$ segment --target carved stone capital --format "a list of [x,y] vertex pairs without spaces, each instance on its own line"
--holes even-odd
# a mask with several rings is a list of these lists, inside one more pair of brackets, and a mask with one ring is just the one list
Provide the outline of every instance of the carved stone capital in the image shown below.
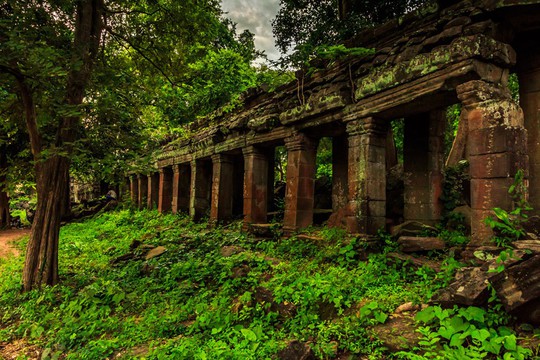
[[476,129],[503,125],[514,127],[524,127],[524,119],[523,112],[519,105],[512,99],[508,89],[502,85],[492,84],[484,81],[474,80],[457,86],[456,91],[465,111],[467,124],[470,132]]
[[476,107],[480,104],[483,104],[487,102],[511,100],[509,89],[499,84],[495,84],[480,80],[473,80],[456,86],[456,90],[458,97],[464,106],[468,108],[472,107]]
[[253,146],[249,146],[242,148],[242,150],[244,157],[248,157],[262,158],[266,159],[267,158],[265,150],[260,148],[261,147]]
[[290,151],[301,150],[316,149],[318,145],[318,139],[314,139],[309,137],[305,134],[300,132],[296,132],[291,136],[285,139],[285,146],[289,152]]
[[372,117],[368,117],[350,121],[346,124],[346,130],[349,136],[362,135],[382,136],[386,136],[389,124],[389,122],[385,120]]
[[226,154],[219,153],[217,154],[213,154],[211,157],[213,163],[232,163],[233,161],[232,157],[231,156]]

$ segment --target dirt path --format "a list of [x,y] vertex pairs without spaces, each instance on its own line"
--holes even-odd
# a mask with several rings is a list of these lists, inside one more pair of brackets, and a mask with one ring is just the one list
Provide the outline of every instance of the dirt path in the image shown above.
[[30,229],[16,229],[12,230],[6,230],[0,231],[0,258],[5,258],[12,255],[17,255],[18,251],[13,247],[12,242],[30,233]]

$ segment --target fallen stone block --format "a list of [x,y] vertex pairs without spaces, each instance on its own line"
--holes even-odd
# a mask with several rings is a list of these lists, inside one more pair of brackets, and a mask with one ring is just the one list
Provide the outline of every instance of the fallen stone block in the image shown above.
[[529,250],[533,252],[534,253],[540,254],[540,240],[521,240],[517,241],[513,241],[512,246],[516,249],[525,250]]
[[391,229],[391,235],[395,237],[408,236],[417,236],[428,231],[437,231],[436,229],[428,225],[421,223],[417,221],[407,221],[403,223],[395,226]]
[[494,276],[490,281],[498,296],[508,312],[512,313],[520,317],[536,323],[540,322],[540,309],[538,306],[540,303],[540,254],[537,254],[529,259],[521,262],[508,268],[504,271]]
[[162,246],[159,246],[153,249],[148,252],[145,258],[145,260],[148,260],[156,257],[161,255],[167,251],[167,249],[166,248]]
[[456,274],[455,281],[446,288],[442,289],[435,294],[431,300],[432,303],[440,305],[444,307],[449,308],[454,305],[475,306],[482,306],[486,304],[489,297],[489,291],[488,286],[490,277],[495,275],[490,273],[479,267],[467,267],[459,269]]
[[441,250],[445,249],[446,245],[442,239],[435,237],[418,237],[402,236],[398,239],[398,243],[402,252],[409,253],[422,251]]

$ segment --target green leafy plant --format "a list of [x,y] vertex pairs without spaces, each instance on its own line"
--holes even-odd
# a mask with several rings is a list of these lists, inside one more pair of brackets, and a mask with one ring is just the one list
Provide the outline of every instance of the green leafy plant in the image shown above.
[[509,188],[508,193],[513,197],[514,209],[509,212],[500,208],[493,208],[495,218],[489,217],[485,219],[485,223],[493,229],[495,233],[493,240],[498,246],[507,247],[514,241],[524,237],[526,234],[523,224],[528,220],[528,212],[532,210],[527,200],[527,188],[524,181],[524,174],[523,170],[519,170],[515,176],[513,184]]
[[480,359],[488,356],[507,359],[525,359],[532,355],[531,350],[518,346],[516,334],[509,328],[499,322],[500,313],[489,311],[476,307],[445,309],[438,306],[431,306],[419,312],[416,317],[417,321],[424,325],[417,330],[424,336],[419,343],[418,350],[422,351],[423,357],[405,352],[399,354],[405,358],[416,359]]

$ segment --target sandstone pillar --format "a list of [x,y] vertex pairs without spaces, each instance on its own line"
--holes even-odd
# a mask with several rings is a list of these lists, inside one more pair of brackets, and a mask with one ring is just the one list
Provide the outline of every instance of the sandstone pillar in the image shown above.
[[348,202],[348,145],[346,136],[337,136],[332,139],[332,209],[334,213],[346,207]]
[[243,191],[244,195],[243,200],[244,230],[251,224],[259,224],[267,222],[269,170],[269,160],[266,152],[263,150],[254,146],[249,146],[243,149],[244,163],[244,186]]
[[[182,212],[189,213],[190,192],[191,180],[191,170],[189,164],[179,164],[178,167],[178,177],[175,181],[177,187],[177,191],[172,194],[177,196],[176,203],[176,212]],[[174,204],[174,197],[173,199],[173,206]]]
[[405,119],[404,144],[404,220],[411,220],[433,225],[441,218],[443,208],[441,199],[443,177],[442,173],[444,162],[444,133],[446,121],[446,114],[444,110],[421,114],[417,117]]
[[234,178],[233,180],[234,169],[233,160],[231,156],[224,154],[214,154],[212,158],[213,171],[212,172],[213,178],[212,185],[211,202],[210,221],[214,223],[221,221],[228,221],[232,219],[233,211]]
[[172,200],[171,211],[174,215],[178,213],[178,197],[179,187],[180,171],[179,166],[180,165],[176,164],[172,166],[173,173],[172,188]]
[[138,174],[138,187],[139,191],[138,196],[138,205],[139,209],[145,208],[147,203],[148,189],[148,179],[147,175]]
[[503,87],[481,81],[471,81],[458,86],[456,90],[467,114],[468,130],[467,145],[471,179],[472,237],[470,245],[472,247],[489,244],[492,236],[492,231],[484,222],[485,217],[492,216],[492,208],[497,207],[507,210],[511,210],[513,205],[511,196],[508,191],[518,170],[523,169],[528,177],[527,132],[524,127],[523,113],[518,105],[513,102],[507,89]]
[[314,200],[314,190],[316,170],[316,154],[318,141],[310,138],[301,133],[298,133],[286,139],[285,144],[288,155],[285,202],[284,227],[283,225],[284,232],[289,234],[295,231],[312,225],[313,220]]
[[130,178],[130,189],[131,201],[134,205],[138,204],[139,194],[139,186],[138,175],[131,175]]
[[190,210],[190,216],[197,221],[208,215],[208,211],[210,207],[210,201],[212,181],[212,165],[210,161],[206,160],[193,160],[191,163]]
[[163,213],[171,211],[172,205],[172,193],[173,173],[172,168],[161,168],[159,171],[159,186],[158,209],[159,213]]
[[537,44],[537,38],[533,37],[529,40],[533,43],[518,52],[518,70],[520,97],[520,105],[524,113],[524,125],[527,131],[527,142],[529,158],[529,201],[536,215],[540,215],[540,48]]
[[147,180],[148,186],[147,205],[148,209],[153,209],[158,207],[159,189],[159,172],[155,172],[148,175],[148,179]]
[[386,223],[386,138],[388,123],[383,120],[370,117],[352,121],[347,124],[348,141],[349,145],[348,156],[348,215],[346,219],[347,230],[352,233],[358,233],[370,235],[375,235],[379,229],[384,228]]

